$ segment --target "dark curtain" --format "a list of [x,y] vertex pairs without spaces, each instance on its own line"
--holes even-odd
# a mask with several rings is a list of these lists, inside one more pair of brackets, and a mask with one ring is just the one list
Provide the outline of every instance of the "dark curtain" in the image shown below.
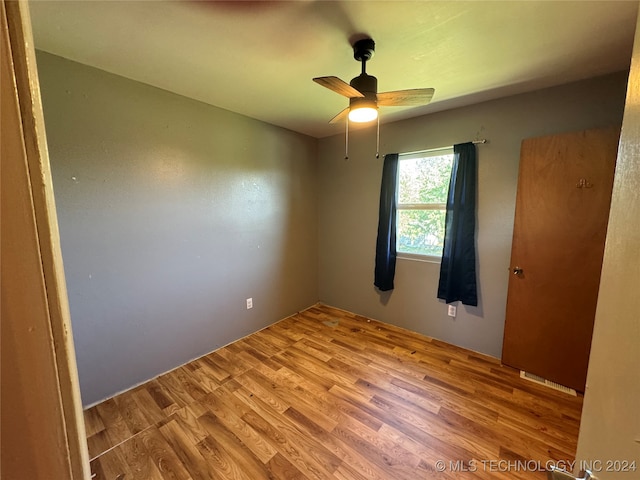
[[374,285],[382,292],[394,289],[394,280],[396,260],[396,212],[397,200],[398,154],[387,154],[384,158],[379,211],[379,220],[376,249]]
[[462,144],[454,145],[454,159],[447,201],[445,223],[445,235],[437,297],[444,300],[448,303],[459,301],[466,305],[477,306],[476,263],[475,240],[476,205],[477,161],[475,145],[470,142]]

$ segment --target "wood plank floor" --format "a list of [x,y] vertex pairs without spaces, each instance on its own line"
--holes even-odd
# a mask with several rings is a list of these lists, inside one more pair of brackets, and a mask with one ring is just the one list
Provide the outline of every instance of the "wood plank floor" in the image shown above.
[[544,479],[547,462],[561,463],[574,460],[582,400],[520,379],[518,372],[492,359],[415,333],[320,304],[84,411],[92,470],[97,480],[304,479],[340,480],[493,479]]

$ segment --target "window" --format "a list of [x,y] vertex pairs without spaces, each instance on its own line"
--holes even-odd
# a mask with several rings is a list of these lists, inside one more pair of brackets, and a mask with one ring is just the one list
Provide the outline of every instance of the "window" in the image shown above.
[[398,165],[398,195],[396,235],[397,241],[396,249],[400,256],[409,257],[413,256],[442,257],[447,196],[453,161],[453,147],[414,154],[400,154]]

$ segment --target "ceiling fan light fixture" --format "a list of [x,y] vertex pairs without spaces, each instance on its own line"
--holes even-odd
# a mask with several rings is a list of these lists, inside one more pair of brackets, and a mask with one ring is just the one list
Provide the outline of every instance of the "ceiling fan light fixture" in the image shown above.
[[364,106],[349,110],[349,120],[356,123],[364,123],[369,122],[375,120],[378,116],[377,108]]
[[378,110],[376,101],[374,99],[363,97],[355,98],[350,99],[350,105],[348,117],[350,121],[357,123],[365,123],[377,119],[378,115]]

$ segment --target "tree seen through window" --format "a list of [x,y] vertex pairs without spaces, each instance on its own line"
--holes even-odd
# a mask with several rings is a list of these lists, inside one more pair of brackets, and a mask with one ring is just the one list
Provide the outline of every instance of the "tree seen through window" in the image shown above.
[[452,148],[448,148],[416,155],[400,155],[399,162],[397,223],[396,227],[397,251],[401,253],[441,257],[443,248],[446,201],[453,159]]

